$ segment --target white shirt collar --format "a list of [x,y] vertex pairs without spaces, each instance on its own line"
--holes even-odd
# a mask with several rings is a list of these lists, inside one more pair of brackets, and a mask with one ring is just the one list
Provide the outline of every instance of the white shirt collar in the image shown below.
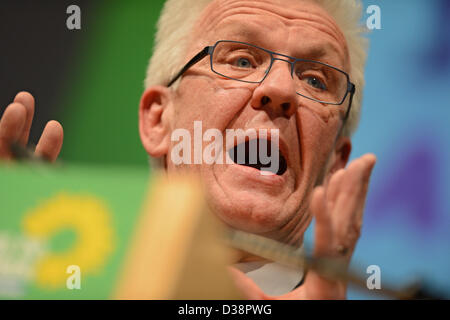
[[266,294],[275,296],[287,293],[291,291],[300,283],[303,278],[304,274],[303,270],[298,269],[283,265],[277,262],[257,261],[252,262],[243,262],[232,265],[243,272],[257,284],[262,290]]

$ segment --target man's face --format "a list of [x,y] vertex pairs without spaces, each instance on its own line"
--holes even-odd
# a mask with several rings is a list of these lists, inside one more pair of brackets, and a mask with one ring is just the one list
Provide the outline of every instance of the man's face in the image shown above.
[[[275,61],[270,72],[261,84],[245,83],[220,77],[210,70],[209,59],[205,58],[185,73],[176,92],[171,97],[171,129],[186,128],[194,138],[194,121],[202,120],[203,132],[211,128],[219,129],[225,138],[227,129],[279,129],[280,151],[287,162],[287,170],[281,175],[262,175],[258,169],[236,164],[197,164],[176,166],[171,162],[170,149],[179,142],[172,142],[167,154],[167,167],[169,172],[185,168],[199,172],[206,187],[210,204],[220,219],[232,227],[292,243],[300,239],[311,218],[307,209],[311,192],[314,186],[321,183],[333,154],[337,135],[342,123],[342,115],[348,105],[348,98],[342,106],[327,105],[307,99],[297,94],[290,73],[290,65],[283,61]],[[308,1],[290,0],[214,0],[204,11],[195,25],[185,57],[186,62],[205,46],[213,45],[219,40],[234,40],[250,43],[276,52],[295,57],[321,61],[348,72],[349,64],[346,43],[339,29],[328,14],[317,5]],[[223,141],[223,151],[227,152],[231,146],[229,141]],[[203,142],[204,149],[211,142]],[[269,98],[264,105],[263,97]]]

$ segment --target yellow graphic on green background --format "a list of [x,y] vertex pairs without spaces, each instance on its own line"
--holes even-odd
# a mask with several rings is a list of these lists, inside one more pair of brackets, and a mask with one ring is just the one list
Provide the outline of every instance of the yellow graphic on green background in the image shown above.
[[111,221],[111,214],[104,201],[93,195],[77,195],[65,193],[60,193],[55,196],[41,203],[35,208],[27,212],[23,219],[23,231],[27,236],[40,239],[44,242],[49,240],[54,235],[64,230],[70,229],[76,234],[75,244],[68,250],[56,253],[48,252],[37,261],[35,273],[35,280],[37,285],[47,288],[59,288],[64,287],[68,276],[66,272],[68,265],[79,265],[82,274],[96,273],[103,267],[108,256],[113,252],[114,242],[114,233]]

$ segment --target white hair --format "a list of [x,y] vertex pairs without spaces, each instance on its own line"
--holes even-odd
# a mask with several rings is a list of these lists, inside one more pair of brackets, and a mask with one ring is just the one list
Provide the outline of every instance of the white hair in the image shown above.
[[[166,85],[175,74],[183,67],[190,34],[201,13],[212,0],[167,0],[164,6],[158,21],[153,54],[150,60],[145,81],[145,88],[155,85]],[[358,124],[362,100],[362,93],[364,85],[364,70],[367,53],[367,40],[364,36],[366,30],[361,24],[362,4],[360,0],[310,0],[317,3],[329,13],[333,18],[345,37],[348,47],[350,62],[350,78],[357,88],[354,96],[350,113],[342,132],[343,135],[351,136],[356,129]]]

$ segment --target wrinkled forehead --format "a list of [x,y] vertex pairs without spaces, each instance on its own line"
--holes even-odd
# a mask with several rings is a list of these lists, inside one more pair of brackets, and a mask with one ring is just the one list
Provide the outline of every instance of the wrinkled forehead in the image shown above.
[[[301,57],[308,56],[307,50],[317,53],[321,52],[324,56],[328,56],[327,60],[344,68],[348,62],[348,50],[344,35],[330,14],[318,4],[310,0],[213,0],[203,11],[195,23],[190,39],[188,49],[190,55],[196,51],[219,40],[237,40],[251,42],[275,51],[284,49],[284,53]],[[334,55],[334,59],[329,58]]]

